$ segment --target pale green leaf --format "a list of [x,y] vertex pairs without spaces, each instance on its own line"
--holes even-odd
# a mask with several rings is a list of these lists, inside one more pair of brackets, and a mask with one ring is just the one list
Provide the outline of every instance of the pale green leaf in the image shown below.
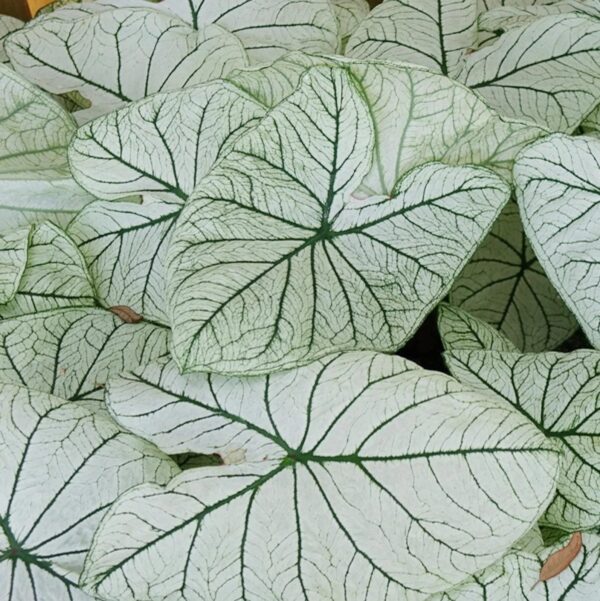
[[53,309],[95,305],[94,292],[83,257],[73,242],[63,231],[48,223],[43,223],[34,228],[28,250],[26,263],[16,296],[9,303],[0,305],[0,318],[4,319]]
[[202,374],[182,377],[174,364],[148,366],[136,374],[125,375],[110,382],[110,409],[131,426],[156,435],[169,446],[221,452],[228,465],[185,471],[166,487],[140,486],[121,497],[106,516],[97,533],[81,580],[87,589],[111,601],[160,600],[178,596],[216,601],[319,599],[357,601],[410,598],[418,600],[451,586],[499,558],[508,546],[525,534],[553,495],[558,456],[551,443],[508,404],[469,391],[448,376],[424,370],[397,357],[364,352],[332,356],[300,369],[258,378],[227,378]]
[[515,182],[525,231],[544,270],[580,323],[584,331],[594,346],[600,346],[600,140],[584,137],[573,138],[562,135],[555,135],[528,147],[521,155],[515,167]]
[[494,565],[445,594],[433,596],[427,601],[591,601],[596,599],[600,584],[600,537],[596,534],[583,534],[583,550],[564,572],[544,583],[535,584],[538,580],[541,567],[549,556],[564,546],[566,542],[561,542],[535,553],[530,551],[515,549]]
[[66,401],[50,395],[3,383],[0,388],[0,596],[3,601],[92,601],[89,597],[75,588],[95,529],[103,514],[115,499],[130,488],[145,482],[165,483],[180,471],[174,462],[151,445],[119,429],[102,408],[83,403]]
[[27,252],[31,231],[31,227],[24,227],[4,234],[0,236],[0,305],[9,302],[14,298],[16,294],[27,263]]
[[41,178],[45,179],[69,176],[66,151],[71,138],[75,131],[75,124],[71,116],[52,98],[7,67],[0,63],[0,179],[10,179]]
[[443,302],[438,308],[438,328],[445,350],[493,350],[511,352],[519,351],[510,340],[488,323],[475,317],[461,309]]
[[169,338],[168,329],[149,323],[127,324],[107,310],[91,308],[72,308],[55,310],[0,321],[0,382],[11,383],[70,399],[102,399],[104,384],[110,376],[167,355]]
[[[94,13],[77,19],[59,19],[51,15],[11,35],[5,46],[15,69],[46,90],[58,94],[76,91],[93,103],[92,107],[78,113],[79,122],[85,121],[153,93],[189,87],[225,75],[230,71],[247,63],[245,52],[236,37],[216,25],[209,25],[197,31],[176,17],[153,10],[139,9],[117,9]],[[102,57],[102,69],[98,64],[98,56]]]
[[352,35],[348,43],[346,52],[349,56],[362,59],[376,59],[415,63],[447,75],[454,75],[460,66],[465,51],[477,43],[477,0],[388,0],[375,8]]
[[340,42],[338,48],[340,52],[344,51],[348,40],[352,33],[356,30],[359,25],[368,15],[370,8],[367,0],[330,0],[338,23],[338,29],[340,38]]
[[579,325],[548,279],[536,258],[524,233],[516,203],[511,202],[506,207],[490,232],[454,284],[450,294],[450,302],[464,309],[474,316],[489,322],[515,343],[520,350],[527,351],[553,350],[574,333]]
[[512,29],[500,37],[498,41],[467,56],[459,79],[479,93],[486,102],[508,117],[530,120],[555,131],[573,131],[598,102],[598,90],[600,86],[600,20],[576,14],[565,14],[542,18],[524,27]]
[[412,171],[397,184],[393,199],[377,197],[364,202],[350,196],[368,169],[373,140],[367,108],[351,77],[342,69],[313,68],[296,92],[267,115],[262,122],[234,144],[234,149],[202,181],[178,220],[171,249],[169,291],[170,317],[174,332],[173,352],[182,369],[256,373],[296,366],[337,350],[370,349],[394,351],[404,343],[435,304],[439,303],[508,198],[508,186],[490,171],[473,167],[449,167],[436,162]]
[[9,63],[9,59],[8,56],[4,50],[4,41],[7,36],[14,31],[21,28],[24,24],[22,21],[14,17],[8,15],[0,14],[0,63]]
[[582,126],[586,134],[593,135],[597,137],[600,136],[600,104],[589,114],[583,122]]
[[526,354],[478,351],[453,350],[444,354],[451,373],[467,386],[497,395],[514,405],[525,415],[548,437],[559,442],[563,453],[556,497],[543,518],[543,523],[569,531],[596,529],[600,527],[600,421],[599,417],[600,381],[600,351],[582,350],[567,354],[557,353]]

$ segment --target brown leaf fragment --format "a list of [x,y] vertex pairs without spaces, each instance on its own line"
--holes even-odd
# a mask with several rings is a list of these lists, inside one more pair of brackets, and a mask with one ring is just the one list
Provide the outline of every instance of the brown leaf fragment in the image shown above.
[[570,566],[580,552],[582,547],[582,534],[576,531],[571,537],[567,545],[553,553],[547,558],[542,567],[539,578],[534,587],[540,582],[544,582],[560,574]]
[[139,314],[129,307],[124,305],[119,305],[108,308],[109,310],[120,318],[123,322],[132,324],[134,323],[138,323],[143,320],[143,316]]

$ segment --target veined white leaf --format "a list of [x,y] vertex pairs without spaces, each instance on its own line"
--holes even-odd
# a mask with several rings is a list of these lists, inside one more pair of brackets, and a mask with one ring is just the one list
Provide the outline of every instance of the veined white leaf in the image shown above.
[[470,315],[468,312],[446,303],[441,303],[438,308],[438,328],[443,345],[446,350],[493,350],[509,352],[519,352],[513,343],[495,328],[486,322]]
[[49,223],[43,223],[34,228],[26,255],[26,264],[19,282],[16,296],[9,303],[0,305],[0,318],[4,319],[53,309],[80,306],[95,306],[94,292],[83,257],[71,239],[61,230]]
[[78,113],[79,122],[85,121],[153,93],[183,88],[224,76],[231,70],[245,65],[247,60],[245,52],[236,37],[216,25],[209,25],[197,31],[177,18],[154,10],[138,9],[115,9],[100,12],[74,20],[63,20],[51,16],[12,34],[4,46],[15,69],[46,90],[58,94],[76,91],[92,102],[92,107]]
[[552,3],[555,0],[478,0],[478,4],[480,13],[500,7],[515,7],[519,8]]
[[512,28],[527,25],[545,16],[569,13],[579,13],[600,19],[600,6],[596,0],[562,0],[551,4],[539,4],[531,6],[517,7],[508,6],[495,9],[483,14],[479,19],[478,24],[480,29],[488,32],[506,31]]
[[73,119],[55,100],[33,85],[5,65],[0,64],[0,178],[5,179],[41,178],[64,177],[69,175],[66,154],[67,147],[76,128]]
[[566,14],[542,18],[524,27],[513,29],[501,36],[498,41],[467,56],[459,79],[476,91],[493,107],[509,117],[527,119],[556,131],[573,131],[598,102],[598,90],[600,86],[600,21],[583,15]]
[[370,8],[367,0],[330,0],[337,20],[340,39],[340,43],[337,50],[344,52],[349,38],[359,25],[368,15]]
[[550,282],[536,258],[524,233],[517,204],[510,202],[461,274],[456,280],[450,292],[450,302],[493,325],[515,343],[521,351],[534,351],[554,350],[579,327],[576,320]]
[[27,262],[27,252],[31,229],[30,227],[24,227],[0,236],[0,305],[8,302],[12,300],[16,294]]
[[432,596],[428,601],[506,601],[510,600],[529,601],[590,601],[596,598],[600,585],[600,538],[597,534],[585,533],[583,537],[583,547],[579,555],[564,572],[544,583],[539,583],[533,588],[539,577],[540,569],[549,556],[564,546],[566,542],[561,542],[535,553],[527,550],[514,549],[501,560],[489,568],[450,591],[444,594]]
[[14,31],[21,28],[24,24],[22,21],[14,17],[8,15],[0,14],[0,63],[9,63],[9,59],[8,56],[4,50],[4,41],[7,36]]
[[233,149],[202,181],[177,222],[169,259],[169,303],[174,335],[173,353],[182,369],[261,373],[305,363],[336,350],[370,349],[394,351],[402,345],[431,308],[442,298],[508,198],[508,186],[499,178],[485,169],[428,164],[411,172],[398,183],[392,199],[378,197],[366,202],[350,197],[368,170],[373,141],[368,110],[350,75],[343,69],[315,68],[309,72],[296,92],[267,115],[260,124],[236,141]]
[[522,153],[515,167],[515,179],[517,187],[517,195],[523,219],[524,229],[546,273],[578,320],[593,345],[600,348],[600,166],[600,141],[592,138],[555,135],[529,147]]
[[92,308],[71,308],[54,310],[0,321],[0,382],[16,384],[69,399],[102,400],[104,385],[110,376],[167,355],[169,334],[167,329],[150,323],[128,324],[107,310]]
[[61,227],[65,227],[79,210],[95,199],[85,191],[71,178],[30,179],[26,176],[22,179],[3,179],[4,176],[11,177],[10,173],[0,176],[0,232],[5,232],[26,225],[49,221]]
[[268,67],[233,73],[229,79],[268,106],[275,106],[294,91],[309,67],[317,65],[342,66],[350,71],[359,81],[359,86],[368,103],[376,134],[373,165],[355,195],[364,198],[380,194],[391,195],[398,180],[412,168],[431,161],[439,161],[450,164],[478,164],[492,169],[508,179],[512,176],[513,157],[527,144],[547,134],[546,130],[527,124],[502,118],[465,87],[447,78],[418,67],[395,65],[388,63],[347,60],[341,61],[323,57],[308,57],[295,52]]
[[132,435],[122,432],[101,407],[92,407],[87,403],[72,402],[17,386],[2,384],[0,390],[0,596],[3,601],[92,601],[89,597],[75,588],[94,531],[104,512],[118,496],[132,487],[145,482],[165,482],[180,472],[175,463],[153,446]]
[[589,114],[583,122],[582,126],[584,130],[587,135],[593,135],[597,137],[600,136],[600,104]]
[[110,600],[194,598],[200,601],[322,599],[378,601],[386,597],[419,599],[452,586],[500,557],[509,545],[528,531],[540,510],[552,497],[559,458],[552,444],[508,404],[467,390],[446,375],[426,371],[397,357],[364,352],[336,355],[297,370],[256,378],[229,378],[199,374],[181,377],[175,364],[153,365],[110,382],[110,408],[128,423],[148,432],[156,431],[167,446],[221,451],[225,460],[239,464],[188,470],[165,487],[140,486],[119,498],[98,529],[81,579],[86,589]]
[[556,353],[525,354],[484,351],[453,350],[444,354],[451,373],[465,385],[498,395],[515,406],[549,437],[560,442],[563,453],[556,497],[543,518],[543,523],[569,531],[596,529],[600,527],[600,421],[598,417],[598,400],[600,393],[600,352],[582,349],[568,354]]
[[203,0],[164,0],[155,6],[160,10],[169,10],[197,28],[210,23],[218,24],[239,37],[253,63],[269,62],[290,50],[302,50],[309,53],[334,52],[338,45],[338,27],[336,17],[329,0],[243,0],[222,0],[207,2]]
[[85,208],[69,225],[68,232],[76,243],[86,259],[100,300],[108,306],[126,305],[147,318],[168,325],[165,284],[166,276],[166,255],[175,221],[181,211],[180,203],[158,202],[140,205],[97,201]]
[[265,114],[266,108],[238,89],[225,82],[213,82],[187,89],[157,94],[102,117],[80,128],[70,146],[69,157],[74,175],[81,185],[98,197],[112,200],[132,194],[151,194],[172,201],[185,201],[200,180],[214,163],[222,151],[242,131]]
[[347,54],[352,57],[363,59],[379,59],[415,63],[447,75],[454,75],[460,66],[464,54],[467,49],[475,46],[477,42],[477,0],[388,0],[375,8],[352,35],[347,46]]

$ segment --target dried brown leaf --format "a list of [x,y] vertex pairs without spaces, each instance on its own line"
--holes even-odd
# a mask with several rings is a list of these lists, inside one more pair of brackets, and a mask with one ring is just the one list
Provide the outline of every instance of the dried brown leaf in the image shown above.
[[118,305],[109,308],[109,310],[120,318],[123,322],[128,323],[138,323],[143,320],[143,316],[139,314],[129,307],[122,305]]
[[582,547],[582,534],[579,532],[574,533],[566,546],[551,554],[543,564],[537,584],[540,582],[544,582],[552,578],[557,576],[570,566],[580,552]]

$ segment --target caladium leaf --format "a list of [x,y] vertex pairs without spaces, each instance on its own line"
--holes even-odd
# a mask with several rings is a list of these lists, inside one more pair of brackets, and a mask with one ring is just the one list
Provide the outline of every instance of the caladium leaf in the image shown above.
[[0,321],[0,382],[13,383],[69,399],[102,400],[105,383],[110,376],[168,354],[168,329],[150,323],[128,324],[109,311],[95,308],[72,308],[48,311]]
[[347,46],[347,55],[363,59],[379,59],[415,63],[447,75],[454,75],[461,64],[463,56],[466,50],[477,45],[477,0],[458,0],[450,2],[442,0],[388,0],[375,8],[352,35]]
[[182,369],[258,373],[302,364],[334,351],[358,349],[397,350],[431,309],[442,297],[508,198],[508,188],[502,180],[485,169],[429,164],[413,171],[398,183],[392,199],[377,197],[367,202],[350,198],[367,171],[374,141],[367,106],[349,74],[344,69],[313,68],[295,93],[268,114],[261,123],[236,141],[233,149],[202,181],[178,220],[170,253],[170,316],[174,331],[173,352]]
[[515,406],[549,437],[561,443],[563,458],[556,497],[543,518],[544,523],[569,531],[586,530],[600,527],[600,424],[598,418],[598,400],[600,388],[600,353],[596,351],[582,350],[567,354],[559,353],[526,354],[478,351],[453,350],[444,354],[451,373],[467,386],[500,396]]
[[0,63],[9,63],[9,59],[8,56],[4,50],[4,41],[7,36],[14,31],[21,28],[24,24],[22,21],[14,17],[8,15],[0,14]]
[[0,64],[0,178],[4,179],[43,178],[64,177],[69,175],[67,160],[67,148],[76,128],[73,118],[52,98],[7,67]]
[[31,228],[25,227],[5,234],[0,237],[0,304],[6,303],[12,300],[16,294],[27,262],[27,252]]
[[536,351],[553,350],[571,335],[579,327],[576,320],[550,282],[536,258],[523,230],[517,205],[511,201],[506,207],[490,232],[454,284],[450,294],[450,301],[473,315],[492,324],[514,342],[518,348],[524,351]]
[[513,29],[501,36],[498,41],[467,56],[459,79],[479,93],[488,104],[509,117],[527,119],[556,131],[572,132],[598,102],[597,91],[600,84],[600,21],[583,15],[567,14],[542,18],[524,27]]
[[493,350],[509,352],[519,352],[513,343],[490,324],[471,315],[465,311],[449,304],[443,303],[438,307],[438,328],[445,350]]
[[367,0],[330,0],[337,20],[340,39],[340,44],[337,49],[341,52],[345,50],[347,42],[352,33],[356,30],[359,25],[368,15],[370,8]]
[[197,28],[210,23],[218,24],[239,37],[254,63],[269,62],[290,50],[301,50],[315,53],[336,51],[338,44],[338,28],[335,14],[329,0],[246,0],[242,2],[238,0],[220,0],[216,2],[207,2],[203,0],[164,0],[155,7],[161,10],[169,10]]
[[145,482],[165,483],[179,472],[175,463],[153,446],[130,434],[122,432],[102,408],[79,402],[72,402],[17,386],[2,384],[0,389],[0,597],[5,601],[47,600],[82,601],[90,598],[75,588],[95,528],[105,511],[119,495],[132,487]]
[[169,448],[186,447],[221,452],[226,462],[239,464],[188,470],[165,487],[140,486],[119,498],[97,531],[82,577],[84,587],[108,600],[163,599],[178,595],[214,600],[244,598],[248,600],[318,598],[377,601],[386,597],[422,599],[455,583],[500,557],[508,546],[527,531],[537,514],[553,495],[558,456],[552,444],[508,404],[469,391],[447,376],[424,370],[397,357],[364,352],[331,356],[302,369],[256,378],[228,378],[203,374],[181,376],[175,364],[155,365],[116,379],[110,386],[111,410],[148,431],[156,431]]
[[526,149],[522,154],[515,168],[515,179],[517,186],[517,195],[523,217],[524,229],[546,273],[582,326],[583,330],[595,347],[600,347],[600,174],[598,159],[600,152],[600,141],[592,138],[555,135]]
[[0,306],[0,318],[4,319],[59,308],[83,306],[95,306],[94,291],[83,257],[72,240],[61,230],[49,223],[43,223],[33,229],[29,246],[26,252],[26,261],[16,295],[11,301]]
[[589,135],[600,136],[600,105],[590,113],[582,123],[582,127],[585,133]]
[[564,546],[564,541],[537,552],[515,549],[508,553],[502,560],[445,594],[432,596],[428,601],[504,601],[515,599],[522,601],[588,601],[594,598],[600,585],[600,537],[596,534],[583,534],[583,547],[580,553],[565,571],[545,583],[540,583],[534,586],[538,579],[541,567],[549,556]]
[[[80,122],[87,120],[153,93],[183,88],[224,76],[231,70],[247,63],[245,52],[236,37],[216,25],[210,25],[197,31],[177,18],[157,11],[144,9],[116,9],[96,13],[74,20],[45,18],[11,35],[5,46],[15,69],[46,90],[58,94],[77,91],[92,103],[92,108],[77,113]],[[103,68],[98,68],[98,56],[102,56]]]

